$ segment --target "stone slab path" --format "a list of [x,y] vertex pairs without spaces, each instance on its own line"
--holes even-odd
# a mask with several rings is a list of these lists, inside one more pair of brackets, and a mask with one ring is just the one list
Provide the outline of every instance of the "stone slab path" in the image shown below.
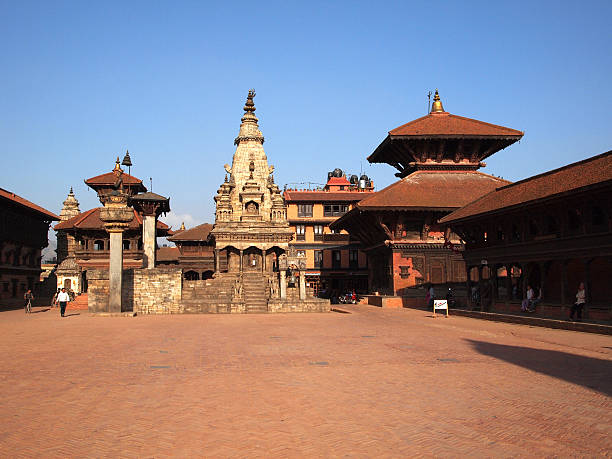
[[123,317],[92,317],[82,311],[72,311],[62,320],[57,309],[38,308],[28,317],[20,310],[0,312],[0,457],[428,457],[463,457],[604,456],[612,454],[612,337],[577,332],[484,321],[464,317],[432,318],[430,313],[413,309],[389,310],[359,305],[344,308],[351,314],[191,315]]

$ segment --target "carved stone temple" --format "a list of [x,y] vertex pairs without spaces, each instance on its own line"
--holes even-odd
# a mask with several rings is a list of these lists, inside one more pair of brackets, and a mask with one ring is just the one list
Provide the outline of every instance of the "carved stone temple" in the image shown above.
[[[304,277],[305,261],[288,252],[293,233],[288,224],[285,204],[279,188],[274,182],[274,166],[269,165],[263,146],[264,137],[259,129],[253,100],[255,93],[252,89],[248,94],[238,135],[234,142],[236,147],[231,166],[225,165],[226,176],[215,197],[216,207],[215,223],[210,235],[214,248],[215,260],[215,273],[212,279],[183,282],[183,312],[211,312],[240,313],[330,311],[329,301],[316,298],[306,289]],[[222,265],[227,270],[221,271]]]

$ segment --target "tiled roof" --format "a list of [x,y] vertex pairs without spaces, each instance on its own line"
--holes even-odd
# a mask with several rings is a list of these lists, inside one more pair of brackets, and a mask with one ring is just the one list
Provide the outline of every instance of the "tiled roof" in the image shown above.
[[330,177],[326,184],[327,186],[334,185],[346,186],[350,185],[350,183],[346,178],[345,176],[341,177]]
[[[104,229],[104,223],[100,218],[100,207],[83,212],[68,220],[59,223],[53,228],[56,230],[79,229],[87,230],[100,229]],[[142,225],[142,216],[134,210],[134,217],[129,224],[128,229],[139,229]],[[164,223],[158,220],[157,223],[157,230],[163,234],[167,234],[170,228]]]
[[486,213],[521,205],[570,192],[574,192],[587,187],[605,183],[612,184],[612,150],[600,155],[553,170],[497,189],[466,205],[441,219],[443,223],[453,222]]
[[[108,172],[85,180],[86,185],[114,185],[117,179],[117,175],[113,172]],[[122,173],[122,179],[124,184],[141,184],[142,186],[142,181],[139,179],[126,173]]]
[[161,262],[174,261],[178,261],[180,253],[178,247],[159,247],[157,250],[156,257],[157,261]]
[[183,231],[177,232],[171,237],[168,238],[168,240],[176,242],[185,241],[206,241],[208,238],[208,236],[214,225],[207,223],[205,223]]
[[33,203],[22,197],[4,189],[0,188],[0,198],[8,199],[14,203],[27,208],[34,211],[39,214],[43,216],[45,220],[53,220],[57,221],[60,220],[60,217],[53,213]]
[[346,192],[339,191],[335,192],[317,191],[304,191],[286,190],[284,193],[284,197],[287,202],[356,202],[374,194],[370,192],[344,191]]
[[357,208],[362,210],[375,209],[405,209],[409,208],[418,209],[456,209],[501,186],[509,184],[511,182],[476,171],[417,171],[395,183],[371,195],[357,204]]
[[477,137],[486,136],[506,137],[511,136],[522,137],[524,133],[520,131],[505,127],[469,118],[451,114],[447,112],[434,112],[405,124],[394,129],[389,132],[389,136],[417,136],[421,137],[440,136],[473,136]]

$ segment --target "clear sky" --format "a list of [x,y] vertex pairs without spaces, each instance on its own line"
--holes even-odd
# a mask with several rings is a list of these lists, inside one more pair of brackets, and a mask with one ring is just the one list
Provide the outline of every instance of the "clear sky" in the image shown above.
[[214,221],[214,195],[224,176],[223,164],[230,163],[248,88],[257,89],[255,101],[269,161],[276,166],[276,183],[324,182],[328,171],[338,167],[350,173],[365,172],[374,179],[377,190],[396,180],[389,165],[370,165],[365,159],[393,128],[426,114],[428,91],[438,88],[446,111],[525,131],[523,140],[489,158],[484,172],[516,180],[611,150],[612,1],[413,2],[335,1],[226,2],[182,1],[1,1],[0,6],[0,145],[2,161],[1,186],[57,213],[72,185],[83,210],[100,205],[95,194],[82,180],[111,170],[115,159],[129,149],[134,165],[131,173],[147,183],[153,177],[153,191],[171,197],[172,214],[165,220],[176,228],[183,219],[188,226]]

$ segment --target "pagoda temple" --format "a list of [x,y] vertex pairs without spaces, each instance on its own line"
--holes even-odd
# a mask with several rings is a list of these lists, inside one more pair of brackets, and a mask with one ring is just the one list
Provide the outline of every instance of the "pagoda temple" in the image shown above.
[[[79,204],[71,188],[60,214],[61,221],[54,228],[57,234],[58,247],[57,252],[59,264],[56,271],[58,287],[65,287],[78,294],[87,292],[87,271],[94,269],[108,270],[110,250],[110,237],[101,218],[101,207],[96,207],[83,212],[79,211]],[[119,187],[131,198],[143,195],[147,190],[141,180],[124,172],[118,158],[112,171],[87,179],[85,183],[99,194],[109,193]],[[144,247],[142,236],[143,213],[133,209],[134,217],[127,226],[122,243],[125,268],[139,268],[143,265]],[[161,237],[171,235],[171,229],[161,221],[156,221],[156,236]]]
[[493,190],[509,183],[503,179],[482,173],[478,169],[485,166],[484,159],[519,140],[524,134],[520,131],[452,114],[444,110],[439,94],[436,89],[431,112],[425,116],[393,129],[368,158],[370,163],[386,163],[397,169],[400,180],[362,200],[350,211],[331,225],[332,229],[345,229],[364,244],[368,259],[370,291],[393,296],[414,296],[413,288],[426,283],[439,284],[463,283],[466,279],[466,268],[460,253],[463,247],[458,236],[446,232],[438,222],[440,218]]

